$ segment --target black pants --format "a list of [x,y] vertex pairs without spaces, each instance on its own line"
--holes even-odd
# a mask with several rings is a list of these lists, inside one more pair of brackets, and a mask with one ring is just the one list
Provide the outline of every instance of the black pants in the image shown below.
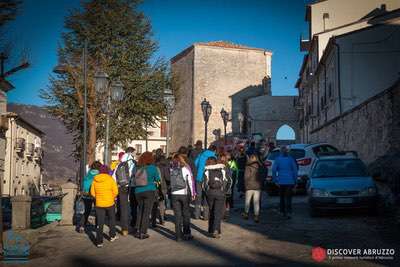
[[224,206],[225,200],[225,196],[221,191],[221,194],[209,194],[207,195],[207,199],[210,211],[210,215],[208,227],[208,233],[212,233],[216,232],[221,233],[221,221],[223,217],[225,208]]
[[136,223],[136,230],[141,234],[146,234],[149,224],[149,218],[152,207],[154,202],[155,192],[153,191],[146,191],[144,192],[135,194],[138,205],[138,211]]
[[202,183],[196,181],[196,188],[197,194],[195,202],[195,206],[194,217],[195,219],[199,219],[201,215],[201,207],[203,207],[203,218],[206,220],[210,219],[209,218],[209,209],[206,196],[204,191],[202,189]]
[[91,212],[93,203],[93,198],[89,197],[84,197],[82,198],[84,203],[85,209],[84,214],[80,217],[79,226],[80,227],[84,227],[86,226],[88,222],[88,218]]
[[130,207],[131,221],[130,223],[132,227],[136,227],[137,212],[137,208],[138,206],[135,194],[135,189],[134,187],[130,187],[129,190],[129,201]]
[[280,185],[279,189],[280,195],[280,211],[285,215],[292,212],[292,191],[293,185]]
[[190,226],[190,203],[189,196],[187,195],[172,195],[172,206],[174,211],[175,223],[175,228],[176,238],[182,238],[182,234],[184,235],[188,235],[191,233]]
[[246,171],[242,170],[240,170],[238,171],[238,175],[237,182],[238,180],[237,187],[239,193],[243,193],[245,192],[244,179],[244,172]]
[[155,227],[157,218],[158,218],[160,223],[161,225],[164,221],[165,209],[166,209],[165,204],[165,196],[161,197],[160,196],[159,194],[163,194],[161,192],[157,192],[156,194],[154,203],[152,208],[151,217],[151,222],[154,227]]
[[103,229],[105,221],[105,216],[107,215],[109,219],[109,230],[110,228],[109,236],[111,237],[115,237],[116,235],[115,224],[116,220],[115,215],[115,205],[106,208],[102,207],[96,207],[96,209],[97,229],[96,240],[97,244],[101,244],[103,241]]
[[128,203],[129,187],[119,187],[119,213],[120,217],[119,218],[121,229],[121,230],[126,231],[128,230]]

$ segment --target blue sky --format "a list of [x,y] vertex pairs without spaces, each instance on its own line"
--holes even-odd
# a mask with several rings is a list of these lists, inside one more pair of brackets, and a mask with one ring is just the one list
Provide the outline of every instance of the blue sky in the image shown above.
[[[272,91],[274,95],[293,95],[297,93],[294,88],[303,55],[299,52],[299,35],[307,33],[307,26],[304,20],[305,4],[310,1],[304,0],[145,0],[140,7],[152,22],[154,37],[159,42],[159,50],[156,55],[169,59],[193,43],[221,40],[228,41],[249,46],[267,49],[273,51],[272,64]],[[47,87],[49,75],[57,62],[56,51],[63,28],[64,18],[70,9],[79,7],[79,0],[25,0],[19,15],[16,20],[9,25],[7,35],[16,43],[17,50],[27,49],[32,66],[28,69],[20,72],[10,79],[16,88],[8,94],[8,102],[43,105],[43,100],[38,97],[39,89]]]

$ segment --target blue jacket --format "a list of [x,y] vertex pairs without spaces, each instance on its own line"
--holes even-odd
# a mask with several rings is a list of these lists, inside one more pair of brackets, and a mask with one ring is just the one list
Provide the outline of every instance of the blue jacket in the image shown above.
[[280,155],[275,160],[272,167],[272,177],[274,182],[280,185],[292,185],[296,184],[297,180],[298,170],[297,165],[293,157]]
[[195,165],[197,169],[197,173],[196,180],[198,182],[202,182],[206,164],[207,159],[211,157],[215,157],[216,159],[216,153],[210,150],[205,150],[200,155],[199,154],[195,160]]
[[89,193],[90,192],[90,188],[93,182],[94,176],[100,173],[98,172],[100,171],[93,169],[91,169],[84,178],[83,183],[83,190],[85,193]]

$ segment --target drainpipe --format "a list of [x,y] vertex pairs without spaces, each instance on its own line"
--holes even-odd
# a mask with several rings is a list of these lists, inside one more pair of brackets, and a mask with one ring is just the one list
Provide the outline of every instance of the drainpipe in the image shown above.
[[341,88],[340,70],[340,46],[335,42],[333,42],[333,45],[335,45],[337,49],[337,60],[338,82],[338,88],[339,104],[339,108],[340,116],[342,113],[342,105]]

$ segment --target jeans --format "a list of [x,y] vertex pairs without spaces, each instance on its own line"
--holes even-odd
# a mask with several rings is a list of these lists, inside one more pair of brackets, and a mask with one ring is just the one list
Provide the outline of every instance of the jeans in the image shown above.
[[119,205],[120,222],[121,230],[126,231],[128,230],[128,200],[129,188],[127,187],[119,187]]
[[94,202],[93,198],[89,197],[84,197],[82,198],[84,203],[85,209],[84,214],[80,217],[80,221],[79,222],[78,227],[84,227],[86,226],[88,222],[88,218],[91,212],[93,203]]
[[259,216],[260,208],[260,202],[261,190],[246,190],[245,195],[245,213],[249,213],[250,206],[251,200],[253,201],[253,205],[254,213],[255,216]]
[[135,227],[137,216],[137,208],[138,206],[135,194],[135,188],[133,187],[129,187],[129,201],[130,207],[131,221],[130,223],[132,227]]
[[224,205],[225,201],[225,197],[223,194],[219,195],[213,194],[209,194],[208,196],[207,194],[207,199],[210,211],[210,214],[208,226],[208,233],[212,233],[216,232],[221,233],[221,221],[223,217],[225,208]]
[[209,209],[206,196],[205,193],[202,188],[202,182],[197,182],[196,180],[196,188],[197,194],[195,202],[195,206],[194,217],[195,219],[199,219],[201,215],[201,207],[203,207],[203,218],[206,220],[208,220],[209,216]]
[[172,195],[172,204],[174,212],[175,220],[175,228],[176,238],[178,239],[182,238],[182,234],[184,235],[188,235],[191,233],[190,226],[190,203],[189,196],[187,195]]
[[151,222],[153,226],[155,226],[157,217],[158,217],[160,225],[161,223],[162,225],[164,221],[165,209],[166,211],[165,202],[165,196],[161,199],[159,199],[159,196],[160,192],[157,192],[156,195],[154,203],[152,208],[151,217]]
[[146,191],[139,193],[135,194],[138,205],[138,212],[136,222],[136,230],[137,230],[139,234],[146,234],[149,224],[149,218],[154,201],[155,196],[155,192],[153,191]]
[[293,185],[280,185],[279,189],[280,195],[280,212],[281,212],[285,215],[292,212],[292,191]]
[[112,205],[114,206],[103,208],[105,207],[96,207],[96,209],[97,229],[96,240],[97,244],[99,244],[103,243],[103,229],[105,221],[105,216],[107,215],[109,219],[109,228],[110,230],[109,235],[111,238],[116,236],[115,221],[116,223],[115,212],[115,205]]

